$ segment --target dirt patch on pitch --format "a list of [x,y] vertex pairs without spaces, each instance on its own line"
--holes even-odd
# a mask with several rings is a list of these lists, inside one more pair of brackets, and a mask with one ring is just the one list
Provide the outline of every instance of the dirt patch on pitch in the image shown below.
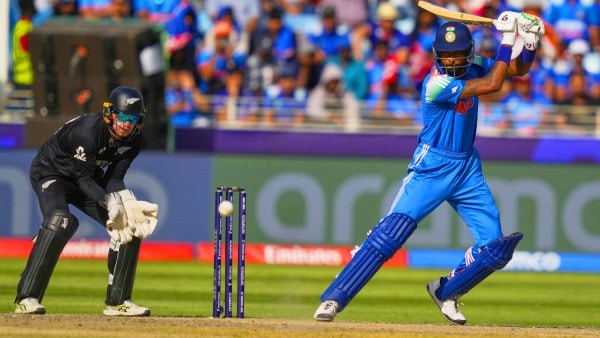
[[459,326],[448,324],[412,324],[339,321],[328,323],[323,323],[310,320],[288,320],[255,318],[237,319],[220,319],[192,317],[109,318],[99,315],[26,315],[0,314],[0,332],[3,337],[170,337],[283,337],[287,338],[298,337],[306,338],[317,337],[481,337],[600,337],[600,329],[556,328],[508,327],[490,326]]

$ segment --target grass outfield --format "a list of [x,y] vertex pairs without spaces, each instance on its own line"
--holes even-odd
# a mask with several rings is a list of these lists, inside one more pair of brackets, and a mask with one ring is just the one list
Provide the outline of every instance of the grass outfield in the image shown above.
[[[461,308],[471,325],[541,327],[600,328],[600,274],[584,274],[510,272],[498,272],[462,298]],[[381,270],[344,311],[336,317],[336,321],[362,322],[439,324],[446,323],[425,290],[425,283],[446,272],[437,270],[395,269],[388,268]],[[340,269],[327,267],[292,267],[247,265],[246,318],[309,320],[319,303],[318,297]],[[133,297],[140,304],[151,308],[153,317],[209,317],[212,313],[212,265],[193,262],[176,263],[168,262],[140,262]],[[106,285],[106,261],[60,260],[57,266],[44,299],[48,314],[62,314],[99,315],[103,307]],[[17,281],[26,261],[19,259],[0,259],[0,313],[8,314],[14,311],[13,302]]]

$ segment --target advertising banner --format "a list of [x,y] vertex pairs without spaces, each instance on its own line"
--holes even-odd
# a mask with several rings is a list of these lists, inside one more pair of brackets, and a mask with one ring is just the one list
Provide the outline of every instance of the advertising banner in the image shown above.
[[[364,240],[367,232],[386,214],[406,172],[407,160],[314,157],[254,156],[223,155],[215,157],[215,182],[233,182],[248,189],[248,241],[268,243],[286,243],[356,245]],[[600,173],[596,165],[546,165],[511,162],[496,162],[488,163],[484,163],[484,171],[500,211],[505,234],[520,231],[526,235],[519,245],[520,249],[535,250],[552,250],[582,252],[600,252]],[[446,203],[421,222],[405,247],[438,248],[467,248],[473,244],[464,223]]]

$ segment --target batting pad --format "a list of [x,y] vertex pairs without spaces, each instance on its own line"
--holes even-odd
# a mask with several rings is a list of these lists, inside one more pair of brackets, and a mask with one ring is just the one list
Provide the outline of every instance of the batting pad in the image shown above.
[[517,232],[499,239],[486,246],[475,261],[469,265],[462,271],[446,282],[436,293],[441,300],[456,299],[465,294],[495,271],[499,270],[505,267],[512,258],[514,250],[519,242],[523,237],[523,233]]
[[384,218],[375,228],[351,260],[323,294],[320,301],[333,300],[337,301],[339,307],[337,312],[341,312],[345,307],[373,276],[386,261],[393,256],[396,251],[403,245],[416,228],[416,222],[410,217],[403,214],[394,213]]

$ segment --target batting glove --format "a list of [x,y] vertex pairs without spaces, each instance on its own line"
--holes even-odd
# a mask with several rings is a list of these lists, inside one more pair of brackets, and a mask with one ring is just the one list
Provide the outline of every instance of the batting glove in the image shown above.
[[518,30],[525,33],[532,33],[536,35],[541,36],[545,34],[545,28],[542,20],[537,16],[525,13],[520,13],[517,18]]
[[517,18],[519,17],[520,13],[509,11],[505,11],[500,14],[495,22],[495,26],[498,31],[505,32],[515,32],[515,27],[517,23]]
[[517,33],[517,18],[519,15],[519,13],[510,11],[506,11],[501,13],[496,21],[495,25],[497,29],[503,33],[503,37],[501,41],[501,45],[513,46],[515,42]]
[[523,32],[519,30],[518,34],[523,38],[524,44],[524,48],[530,51],[536,51],[539,45],[539,41],[540,39],[539,35],[529,32]]

